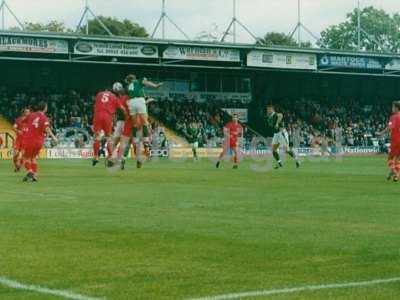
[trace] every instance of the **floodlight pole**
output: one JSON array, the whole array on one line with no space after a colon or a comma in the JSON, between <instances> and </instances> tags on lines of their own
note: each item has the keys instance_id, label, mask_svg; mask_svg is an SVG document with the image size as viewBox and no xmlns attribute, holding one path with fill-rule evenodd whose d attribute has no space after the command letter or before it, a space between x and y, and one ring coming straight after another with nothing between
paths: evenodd
<instances>
[{"instance_id":1,"label":"floodlight pole","mask_svg":"<svg viewBox=\"0 0 400 300\"><path fill-rule=\"evenodd\" d=\"M298 0L298 29L297 27L298 33L298 44L300 47L301 43L301 23L302 25L301 20L301 11L300 0Z\"/></svg>"},{"instance_id":2,"label":"floodlight pole","mask_svg":"<svg viewBox=\"0 0 400 300\"><path fill-rule=\"evenodd\" d=\"M100 25L107 33L108 35L113 36L112 32L109 29L101 20L101 19L97 17L97 16L91 9L89 5L88 0L85 0L85 4L84 11L78 24L76 30L76 32L79 32L84 21L86 22L85 30L87 35L89 34L89 15L91 15Z\"/></svg>"},{"instance_id":3,"label":"floodlight pole","mask_svg":"<svg viewBox=\"0 0 400 300\"><path fill-rule=\"evenodd\" d=\"M235 45L236 42L237 33L236 28L236 22L233 22L233 41ZM237 19L236 8L236 0L233 0L233 19L235 20Z\"/></svg>"},{"instance_id":4,"label":"floodlight pole","mask_svg":"<svg viewBox=\"0 0 400 300\"><path fill-rule=\"evenodd\" d=\"M7 10L16 21L23 31L25 28L23 24L16 15L11 9L6 2L6 0L2 0L0 7L2 21L1 24L1 30L5 31L5 11Z\"/></svg>"},{"instance_id":5,"label":"floodlight pole","mask_svg":"<svg viewBox=\"0 0 400 300\"><path fill-rule=\"evenodd\" d=\"M236 0L233 0L233 14L232 19L226 30L223 35L221 39L221 42L225 42L226 37L228 36L232 28L233 34L233 42L236 43L236 38L237 34L236 29L237 31L237 25L241 26L255 41L258 41L259 40L244 24L239 21L237 17L236 7Z\"/></svg>"},{"instance_id":6,"label":"floodlight pole","mask_svg":"<svg viewBox=\"0 0 400 300\"><path fill-rule=\"evenodd\" d=\"M361 36L362 34L365 35L368 40L372 42L383 50L387 50L386 46L385 46L374 36L365 31L361 24L361 9L360 0L358 0L357 13L357 50L359 51L363 50L361 48Z\"/></svg>"},{"instance_id":7,"label":"floodlight pole","mask_svg":"<svg viewBox=\"0 0 400 300\"><path fill-rule=\"evenodd\" d=\"M157 33L158 29L160 26L161 24L162 35L162 39L165 39L166 35L165 34L165 19L171 23L187 40L190 40L190 37L173 21L168 15L166 11L166 7L165 2L167 0L162 0L162 4L161 15L157 22L155 27L152 33L151 37L154 38L155 34Z\"/></svg>"},{"instance_id":8,"label":"floodlight pole","mask_svg":"<svg viewBox=\"0 0 400 300\"><path fill-rule=\"evenodd\" d=\"M357 46L359 52L361 49L361 17L360 4L360 0L358 0L357 17L357 28L358 42Z\"/></svg>"},{"instance_id":9,"label":"floodlight pole","mask_svg":"<svg viewBox=\"0 0 400 300\"><path fill-rule=\"evenodd\" d=\"M300 0L298 0L298 21L293 31L290 33L289 37L292 38L293 38L295 33L297 32L297 42L299 47L301 47L301 31L302 29L309 34L312 38L318 42L319 42L324 46L325 46L317 36L313 34L311 30L310 30L302 23L301 18L301 4Z\"/></svg>"},{"instance_id":10,"label":"floodlight pole","mask_svg":"<svg viewBox=\"0 0 400 300\"><path fill-rule=\"evenodd\" d=\"M2 13L2 29L4 32L5 28L5 11L4 7L5 1L3 0L0 8Z\"/></svg>"}]
</instances>

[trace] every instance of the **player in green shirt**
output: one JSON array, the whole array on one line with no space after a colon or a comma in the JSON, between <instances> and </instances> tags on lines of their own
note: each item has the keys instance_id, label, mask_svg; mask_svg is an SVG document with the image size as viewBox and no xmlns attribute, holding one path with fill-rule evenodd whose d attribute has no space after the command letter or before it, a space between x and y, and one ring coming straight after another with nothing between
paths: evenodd
<instances>
[{"instance_id":1,"label":"player in green shirt","mask_svg":"<svg viewBox=\"0 0 400 300\"><path fill-rule=\"evenodd\" d=\"M187 139L189 143L190 143L192 147L193 157L194 160L198 160L197 151L197 150L199 146L199 139L200 131L196 123L192 123L187 130Z\"/></svg>"},{"instance_id":2,"label":"player in green shirt","mask_svg":"<svg viewBox=\"0 0 400 300\"><path fill-rule=\"evenodd\" d=\"M129 109L133 124L135 124L133 131L133 135L135 144L139 146L138 129L142 127L143 135L143 144L145 149L145 153L149 156L150 148L150 127L148 119L148 115L145 97L145 87L155 88L157 89L161 87L162 83L157 84L147 80L146 78L140 79L137 78L136 75L131 74L126 77L127 88L127 92L130 99L128 103ZM139 169L142 165L142 161L139 159L137 159L137 166ZM140 153L140 147L137 147L138 151L137 153Z\"/></svg>"},{"instance_id":3,"label":"player in green shirt","mask_svg":"<svg viewBox=\"0 0 400 300\"><path fill-rule=\"evenodd\" d=\"M290 156L296 161L296 167L299 168L301 164L297 158L295 153L289 144L289 136L287 131L285 128L283 120L283 114L275 112L274 105L268 105L267 108L266 123L268 132L273 134L272 145L272 150L273 156L277 163L276 169L283 167L282 161L281 161L279 153L279 148L283 147L285 152Z\"/></svg>"}]
</instances>

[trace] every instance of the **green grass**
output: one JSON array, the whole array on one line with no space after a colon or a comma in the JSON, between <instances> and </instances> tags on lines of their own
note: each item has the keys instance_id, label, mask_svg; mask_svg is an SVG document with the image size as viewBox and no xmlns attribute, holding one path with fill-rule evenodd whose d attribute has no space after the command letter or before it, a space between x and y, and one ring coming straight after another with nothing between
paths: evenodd
<instances>
[{"instance_id":1,"label":"green grass","mask_svg":"<svg viewBox=\"0 0 400 300\"><path fill-rule=\"evenodd\" d=\"M147 163L143 169L135 170L131 162L125 172L109 173L102 165L92 169L89 161L40 161L40 183L21 183L22 174L13 174L9 161L0 161L0 275L25 283L110 299L169 299L184 300L190 298L248 291L292 287L315 284L338 283L400 277L400 184L385 181L385 158L377 156L326 162L308 161L298 171L289 161L284 169L264 173L252 171L253 162L248 161L242 164L239 170L232 170L228 162L218 171L208 159L199 163L162 161ZM310 299L400 299L400 282L366 287L327 290L256 298L285 300ZM0 285L0 300L37 300L60 299L56 297L12 289Z\"/></svg>"}]
</instances>

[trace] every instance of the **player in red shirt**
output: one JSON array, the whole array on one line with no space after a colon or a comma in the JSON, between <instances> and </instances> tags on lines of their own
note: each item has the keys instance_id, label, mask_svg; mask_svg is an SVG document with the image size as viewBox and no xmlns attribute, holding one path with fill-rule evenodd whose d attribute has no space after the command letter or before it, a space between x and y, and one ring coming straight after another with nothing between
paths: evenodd
<instances>
[{"instance_id":1,"label":"player in red shirt","mask_svg":"<svg viewBox=\"0 0 400 300\"><path fill-rule=\"evenodd\" d=\"M388 129L390 132L391 140L390 149L388 157L388 165L390 169L390 174L389 172L388 180L393 179L396 183L399 179L400 171L400 101L393 103L392 108L393 113L390 119Z\"/></svg>"},{"instance_id":2,"label":"player in red shirt","mask_svg":"<svg viewBox=\"0 0 400 300\"><path fill-rule=\"evenodd\" d=\"M95 136L95 140L93 144L94 157L92 164L94 166L98 163L99 159L99 153L101 142L101 133L103 132L107 140L107 149L108 155L107 160L111 159L112 153L112 143L111 138L113 126L113 118L116 111L118 107L118 100L115 94L110 91L106 90L107 91L99 92L96 96L94 108L93 129Z\"/></svg>"},{"instance_id":3,"label":"player in red shirt","mask_svg":"<svg viewBox=\"0 0 400 300\"><path fill-rule=\"evenodd\" d=\"M28 172L22 181L37 181L36 172L37 174L38 168L37 162L36 160L44 144L46 134L51 137L55 144L57 144L57 139L54 135L49 126L49 120L45 114L47 111L47 104L41 101L38 105L38 110L34 112L27 115L25 120L26 128L23 135L23 158L25 162L25 167Z\"/></svg>"},{"instance_id":4,"label":"player in red shirt","mask_svg":"<svg viewBox=\"0 0 400 300\"><path fill-rule=\"evenodd\" d=\"M227 152L232 151L234 155L233 160L234 160L234 164L233 168L236 169L238 168L239 160L239 140L243 135L243 127L240 125L237 114L233 114L232 121L225 125L224 130L224 137L225 135L224 141L223 150L220 155L217 163L216 164L216 168L219 168L221 162L225 156Z\"/></svg>"},{"instance_id":5,"label":"player in red shirt","mask_svg":"<svg viewBox=\"0 0 400 300\"><path fill-rule=\"evenodd\" d=\"M130 147L130 143L132 138L133 123L129 112L128 102L130 99L125 90L122 84L118 82L114 84L113 89L116 93L118 98L118 106L116 116L116 124L114 129L113 140L113 162L122 157L121 162L121 169L124 169L125 164L125 160L128 155ZM117 149L118 144L119 144L119 148Z\"/></svg>"},{"instance_id":6,"label":"player in red shirt","mask_svg":"<svg viewBox=\"0 0 400 300\"><path fill-rule=\"evenodd\" d=\"M23 138L24 132L26 129L26 118L29 113L30 113L30 109L25 107L22 111L22 115L16 119L14 126L14 128L16 132L16 139L14 145L13 161L15 169L15 172L19 172L21 167L23 164L22 154L23 144Z\"/></svg>"}]
</instances>

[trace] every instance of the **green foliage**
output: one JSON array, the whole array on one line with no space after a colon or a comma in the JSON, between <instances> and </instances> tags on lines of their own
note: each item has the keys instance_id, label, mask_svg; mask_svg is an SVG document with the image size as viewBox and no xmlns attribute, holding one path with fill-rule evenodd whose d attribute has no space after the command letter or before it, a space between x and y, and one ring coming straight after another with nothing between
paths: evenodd
<instances>
[{"instance_id":1,"label":"green foliage","mask_svg":"<svg viewBox=\"0 0 400 300\"><path fill-rule=\"evenodd\" d=\"M99 16L99 19L114 35L119 36L144 37L148 37L148 34L145 28L136 23L132 22L129 19L119 20L113 17L109 17ZM89 34L98 35L108 35L107 31L103 28L98 20L93 19L89 21ZM86 33L86 26L81 26L81 33Z\"/></svg>"},{"instance_id":2,"label":"green foliage","mask_svg":"<svg viewBox=\"0 0 400 300\"><path fill-rule=\"evenodd\" d=\"M114 35L119 36L146 37L149 35L145 28L136 23L134 23L127 19L119 20L113 17L108 17L100 16L99 18ZM47 32L70 33L74 32L74 30L66 26L65 23L58 21L54 20L47 23L31 22L27 22L24 24L25 30L29 31L38 32ZM89 21L89 34L98 35L108 35L108 34L97 20L93 19ZM86 33L86 25L80 28L80 33ZM8 30L15 31L21 31L20 27L13 27Z\"/></svg>"},{"instance_id":3,"label":"green foliage","mask_svg":"<svg viewBox=\"0 0 400 300\"><path fill-rule=\"evenodd\" d=\"M54 20L47 23L39 23L27 22L24 24L25 30L29 31L40 32L49 32L68 33L73 32L73 30L71 29L66 27L65 23Z\"/></svg>"},{"instance_id":4,"label":"green foliage","mask_svg":"<svg viewBox=\"0 0 400 300\"><path fill-rule=\"evenodd\" d=\"M387 51L398 52L400 48L400 35L399 31L400 25L400 15L398 14L390 15L382 9L377 9L372 6L364 8L361 12L361 26L365 32L362 32L360 48L363 50L374 51ZM321 41L320 45L324 45L328 48L346 50L358 50L358 10L356 9L347 15L347 19L343 22L339 24L330 26L325 30L321 32Z\"/></svg>"},{"instance_id":5,"label":"green foliage","mask_svg":"<svg viewBox=\"0 0 400 300\"><path fill-rule=\"evenodd\" d=\"M282 46L297 47L298 45L297 41L292 37L289 36L284 33L274 32L269 32L262 38L257 41L257 45L264 46ZM310 42L306 42L301 42L301 47L307 48L311 48L312 46Z\"/></svg>"}]
</instances>

